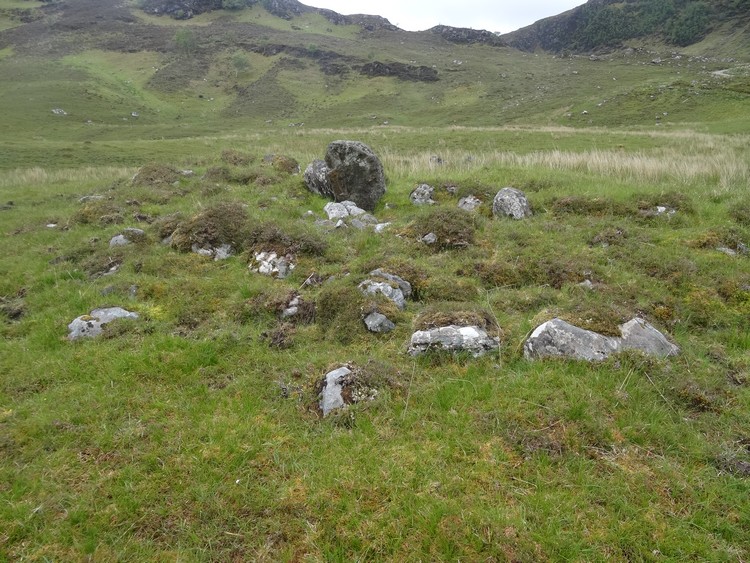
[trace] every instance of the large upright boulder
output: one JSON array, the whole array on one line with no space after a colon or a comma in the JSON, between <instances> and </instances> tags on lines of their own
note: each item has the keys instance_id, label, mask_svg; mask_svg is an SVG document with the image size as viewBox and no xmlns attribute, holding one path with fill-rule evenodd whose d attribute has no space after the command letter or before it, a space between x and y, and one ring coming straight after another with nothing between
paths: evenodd
<instances>
[{"instance_id":1,"label":"large upright boulder","mask_svg":"<svg viewBox=\"0 0 750 563\"><path fill-rule=\"evenodd\" d=\"M373 211L386 190L384 170L382 164L371 148L363 143L356 141L339 140L329 144L324 162L328 168L327 179L332 194L335 201L342 201L349 200L354 202L360 207L368 211Z\"/></svg>"}]
</instances>

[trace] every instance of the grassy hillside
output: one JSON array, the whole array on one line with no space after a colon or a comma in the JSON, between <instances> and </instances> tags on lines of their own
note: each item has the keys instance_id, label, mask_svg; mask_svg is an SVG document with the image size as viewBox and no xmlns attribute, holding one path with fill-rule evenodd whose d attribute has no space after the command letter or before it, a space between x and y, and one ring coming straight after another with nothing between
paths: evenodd
<instances>
[{"instance_id":1,"label":"grassy hillside","mask_svg":"<svg viewBox=\"0 0 750 563\"><path fill-rule=\"evenodd\" d=\"M750 3L746 0L721 0L710 2L694 0L591 0L586 3L562 14L543 19L531 25L503 36L510 45L528 51L539 49L557 53L569 51L586 52L615 48L630 40L647 38L658 43L683 48L697 43L712 35L724 37L728 35L740 38L741 48L738 54L747 57L750 52L750 45L745 32L750 22ZM733 52L726 48L725 53Z\"/></svg>"},{"instance_id":2,"label":"grassy hillside","mask_svg":"<svg viewBox=\"0 0 750 563\"><path fill-rule=\"evenodd\" d=\"M0 136L0 561L205 561L346 561L747 560L750 556L750 386L750 152L747 62L729 61L715 35L679 54L646 43L606 56L555 57L484 45L456 45L432 33L366 31L358 24L329 25L315 13L284 21L257 5L242 11L206 13L185 21L149 15L126 4L71 1L66 4L0 0L0 90L4 103ZM287 155L305 166L337 138L363 140L383 159L388 189L374 215L391 225L383 232L319 228L325 201L305 190L302 179L265 155ZM537 325L555 317L609 335L634 316L642 316L681 347L680 356L662 360L628 352L599 363L524 360L522 342ZM501 340L499 352L480 358L434 354L414 359L405 352L412 332L443 320L478 321ZM367 332L361 315L377 304L361 295L356 286L378 267L410 280L415 292L404 311L389 310L397 329L383 336ZM321 378L345 363L357 370L369 398L323 419L317 409ZM138 320L114 321L97 340L67 341L67 324L96 307L121 306L140 315ZM491 199L504 185L525 190L535 214L524 222L491 218ZM271 250L292 255L297 267L281 281L251 271L255 253ZM189 251L191 241L228 232L237 253L217 262ZM410 191L422 181L434 185L436 205L418 209L409 200ZM110 248L109 240L130 226L146 231L134 245ZM302 297L304 316L283 320L280 313L294 296ZM419 241L427 229L455 242L436 249ZM467 194L484 202L475 215L456 208ZM435 66L439 80L415 81L419 68ZM374 61L402 75L370 76L382 70ZM33 10L32 21L20 21L20 8ZM161 242L179 226L174 247ZM653 214L658 205L675 213Z\"/></svg>"}]
</instances>

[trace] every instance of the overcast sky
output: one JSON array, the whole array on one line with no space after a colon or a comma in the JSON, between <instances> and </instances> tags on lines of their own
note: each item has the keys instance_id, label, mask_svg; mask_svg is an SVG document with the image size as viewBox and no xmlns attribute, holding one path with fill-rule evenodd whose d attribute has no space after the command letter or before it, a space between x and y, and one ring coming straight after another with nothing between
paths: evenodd
<instances>
[{"instance_id":1,"label":"overcast sky","mask_svg":"<svg viewBox=\"0 0 750 563\"><path fill-rule=\"evenodd\" d=\"M395 0L302 0L304 4L322 8L328 8L345 15L357 13L383 16L393 24L403 29L414 31L424 30L439 24L457 27L468 27L506 33L532 23L540 19L561 13L585 2L584 0Z\"/></svg>"}]
</instances>

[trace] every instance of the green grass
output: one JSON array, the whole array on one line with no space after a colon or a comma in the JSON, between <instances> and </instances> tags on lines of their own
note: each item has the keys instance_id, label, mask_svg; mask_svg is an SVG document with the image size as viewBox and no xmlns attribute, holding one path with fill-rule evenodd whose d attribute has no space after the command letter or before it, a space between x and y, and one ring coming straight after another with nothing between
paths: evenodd
<instances>
[{"instance_id":1,"label":"green grass","mask_svg":"<svg viewBox=\"0 0 750 563\"><path fill-rule=\"evenodd\" d=\"M94 32L0 47L0 93L4 100L0 147L0 560L335 560L521 560L746 560L750 557L749 448L750 258L716 250L750 243L750 163L745 65L738 61L728 79L713 75L727 63L669 58L656 66L653 53L615 54L608 61L531 55L505 49L451 45L422 34L381 32L363 37L309 15L286 23L255 7L229 16L215 12L185 23L139 14L166 41L163 51L118 52ZM262 162L266 154L287 154L305 166L337 138L367 142L383 160L389 189L374 214L392 227L381 235L349 229L324 232L305 215L309 209L322 218L325 201L306 192L300 175L287 175ZM557 317L608 334L637 314L649 320L683 349L680 356L660 361L626 353L601 364L523 360L522 343L539 323ZM435 355L414 359L405 354L410 335L427 317L460 312L494 319L500 327L501 351L481 359ZM230 224L241 253L217 263L161 244L170 216L182 222L213 208L242 217L228 202L247 204L248 219ZM416 292L389 335L368 335L359 314L367 304L355 287L378 266L409 279ZM342 52L358 64L372 59L437 66L441 81L426 83L325 74L312 54L315 50ZM378 396L321 420L315 388L326 372L345 363L368 369ZM67 342L69 321L103 305L138 311L139 321L113 323L101 340ZM296 248L297 267L287 280L273 280L249 271L251 253L268 247ZM535 215L522 222L491 219L491 199L505 185L526 191ZM417 241L430 221L471 236L469 248L434 250ZM282 324L275 313L280 302L296 291L319 309L314 323ZM133 185L134 173L149 162L196 173L159 185ZM450 223L458 199L471 193L485 202L471 222ZM169 42L180 27L192 27L202 41L190 56L173 50ZM418 210L409 201L410 190L423 181L436 187L436 206ZM110 250L110 238L131 225L147 231L144 243ZM239 39L256 45L284 44L303 49L264 57ZM660 204L678 209L672 218L642 216L642 211ZM93 193L105 196L99 215L78 200ZM228 148L252 159L237 167L221 158ZM312 273L335 280L319 286L302 286ZM102 213L122 218L120 225L99 220ZM586 278L597 284L592 292L577 285ZM238 53L248 65L232 65Z\"/></svg>"},{"instance_id":2,"label":"green grass","mask_svg":"<svg viewBox=\"0 0 750 563\"><path fill-rule=\"evenodd\" d=\"M701 242L733 233L748 241L747 225L729 217L747 198L747 143L731 137L627 131L528 129L271 130L246 137L91 143L103 161L124 152L129 165L155 160L195 169L198 177L156 190L130 187L133 169L85 169L62 160L45 170L1 172L3 227L1 296L23 305L20 320L3 320L3 375L0 400L2 498L0 548L8 559L296 559L627 559L742 559L748 557L747 478L732 471L747 458L748 368L748 258L726 256ZM147 244L109 251L106 241L128 224L104 226L72 223L80 195L105 193L127 218L135 210L162 217L179 210L188 216L216 202L248 202L251 224L271 221L284 231L325 240L323 254L302 255L291 279L276 281L248 272L246 254L218 263L161 246L153 226ZM376 216L394 223L389 234L319 233L302 216L308 208L320 214L324 201L305 193L300 180L252 164L272 180L270 184L225 183L220 191L198 178L227 147L258 156L283 150L305 163L336 137L362 137L384 157L390 188ZM275 315L252 304L299 288L312 271L326 276L349 272L339 287L351 287L377 265L410 277L419 291L389 336L370 336L355 324L345 335L319 323L296 326L290 349L271 348L262 334L276 327ZM573 362L526 362L519 351L525 335L538 323L557 315L585 327L608 331L638 313L671 335L684 351L678 358L654 361L631 354L594 366ZM458 184L457 195L438 190L438 207L452 207L465 192L488 197L505 184L525 188L537 214L523 223L477 217L474 245L465 250L431 251L410 238L415 211L407 194L418 181ZM492 311L502 328L501 354L481 360L435 356L413 361L404 349L421 311L457 300ZM314 412L316 381L331 367L347 361L363 367L373 360L384 378L377 399L321 421ZM612 147L631 168L630 176L612 169L554 168L542 158L532 165L497 160L497 145L518 156L584 152L592 144ZM744 175L650 176L637 157L651 152L694 163L710 160L714 144L735 157ZM68 321L105 304L138 310L143 319L118 326L108 339L75 343L64 340ZM672 220L640 218L639 201L663 201L682 206ZM117 275L96 278L89 270L113 258L123 262ZM424 152L437 137L447 164L434 168ZM593 197L613 202L602 215L585 211ZM27 154L49 152L51 141L26 142ZM575 286L585 275L602 285L591 293ZM562 212L554 203L562 196L579 197ZM317 301L323 288L302 289L305 299ZM471 152L478 162L469 166L455 157ZM612 237L607 247L591 243L601 234Z\"/></svg>"}]
</instances>

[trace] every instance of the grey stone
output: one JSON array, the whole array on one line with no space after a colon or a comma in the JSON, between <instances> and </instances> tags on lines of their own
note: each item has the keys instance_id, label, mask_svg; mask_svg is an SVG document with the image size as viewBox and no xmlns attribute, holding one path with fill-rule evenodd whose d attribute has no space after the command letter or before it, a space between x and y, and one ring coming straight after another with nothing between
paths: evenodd
<instances>
[{"instance_id":1,"label":"grey stone","mask_svg":"<svg viewBox=\"0 0 750 563\"><path fill-rule=\"evenodd\" d=\"M619 345L617 339L601 335L592 331L579 328L559 318L555 318L537 327L524 344L524 356L528 359L550 357L565 357L575 359L591 361L602 361L618 350Z\"/></svg>"},{"instance_id":2,"label":"grey stone","mask_svg":"<svg viewBox=\"0 0 750 563\"><path fill-rule=\"evenodd\" d=\"M524 344L524 356L528 359L551 357L562 357L590 361L601 361L622 350L636 350L648 355L664 357L679 354L679 348L667 340L665 336L643 319L635 318L620 326L621 337L608 337L595 332L579 328L558 318L555 318L537 327Z\"/></svg>"},{"instance_id":3,"label":"grey stone","mask_svg":"<svg viewBox=\"0 0 750 563\"><path fill-rule=\"evenodd\" d=\"M134 228L127 228L123 230L121 234L117 235L110 240L109 245L110 247L125 246L137 241L142 240L146 237L146 233L142 229Z\"/></svg>"},{"instance_id":4,"label":"grey stone","mask_svg":"<svg viewBox=\"0 0 750 563\"><path fill-rule=\"evenodd\" d=\"M324 160L315 160L309 164L305 170L303 175L305 184L309 191L321 196L328 198L333 198L333 191L328 180L328 174L330 171Z\"/></svg>"},{"instance_id":5,"label":"grey stone","mask_svg":"<svg viewBox=\"0 0 750 563\"><path fill-rule=\"evenodd\" d=\"M410 194L410 199L413 204L418 205L432 205L436 202L432 199L434 194L435 188L426 184L419 184Z\"/></svg>"},{"instance_id":6,"label":"grey stone","mask_svg":"<svg viewBox=\"0 0 750 563\"><path fill-rule=\"evenodd\" d=\"M395 324L384 315L377 312L372 312L364 318L365 325L370 332L379 333L387 333L395 329Z\"/></svg>"},{"instance_id":7,"label":"grey stone","mask_svg":"<svg viewBox=\"0 0 750 563\"><path fill-rule=\"evenodd\" d=\"M368 295L375 295L380 294L393 302L399 309L403 310L406 307L405 298L401 289L395 288L387 282L379 282L369 279L360 283L358 287L363 294Z\"/></svg>"},{"instance_id":8,"label":"grey stone","mask_svg":"<svg viewBox=\"0 0 750 563\"><path fill-rule=\"evenodd\" d=\"M458 207L466 211L473 211L477 209L482 203L479 199L472 195L468 196L460 199L458 203Z\"/></svg>"},{"instance_id":9,"label":"grey stone","mask_svg":"<svg viewBox=\"0 0 750 563\"><path fill-rule=\"evenodd\" d=\"M345 403L343 395L344 381L352 372L348 367L341 367L326 374L323 388L321 392L319 406L325 418L331 411L344 407Z\"/></svg>"},{"instance_id":10,"label":"grey stone","mask_svg":"<svg viewBox=\"0 0 750 563\"><path fill-rule=\"evenodd\" d=\"M353 201L358 206L367 211L373 211L386 190L384 170L382 164L371 148L363 143L356 141L339 140L329 144L325 158L325 162L329 170L326 177L335 201Z\"/></svg>"},{"instance_id":11,"label":"grey stone","mask_svg":"<svg viewBox=\"0 0 750 563\"><path fill-rule=\"evenodd\" d=\"M284 279L294 270L295 266L290 255L283 256L279 256L274 252L261 252L255 254L255 263L249 266L252 271L280 279Z\"/></svg>"},{"instance_id":12,"label":"grey stone","mask_svg":"<svg viewBox=\"0 0 750 563\"><path fill-rule=\"evenodd\" d=\"M232 246L228 244L224 244L217 247L201 247L197 244L193 244L191 248L192 252L206 257L213 258L214 261L224 260L234 255L234 250Z\"/></svg>"},{"instance_id":13,"label":"grey stone","mask_svg":"<svg viewBox=\"0 0 750 563\"><path fill-rule=\"evenodd\" d=\"M357 371L346 366L343 366L326 374L321 389L319 405L324 417L333 411L344 407L349 404L374 400L378 394L378 390L368 387L365 381L358 375Z\"/></svg>"},{"instance_id":14,"label":"grey stone","mask_svg":"<svg viewBox=\"0 0 750 563\"><path fill-rule=\"evenodd\" d=\"M493 201L493 216L511 217L517 220L523 219L532 215L532 212L525 194L521 191L510 187L506 187L498 191Z\"/></svg>"},{"instance_id":15,"label":"grey stone","mask_svg":"<svg viewBox=\"0 0 750 563\"><path fill-rule=\"evenodd\" d=\"M721 246L723 247L717 247L716 250L727 255L728 256L733 256L731 257L737 256L737 252L730 248Z\"/></svg>"},{"instance_id":16,"label":"grey stone","mask_svg":"<svg viewBox=\"0 0 750 563\"><path fill-rule=\"evenodd\" d=\"M357 216L366 214L366 211L358 206L352 201L347 200L340 203L345 207L347 211L350 216Z\"/></svg>"},{"instance_id":17,"label":"grey stone","mask_svg":"<svg viewBox=\"0 0 750 563\"><path fill-rule=\"evenodd\" d=\"M386 280L397 284L402 293L405 298L409 298L412 293L412 288L410 283L402 278L398 276L384 271L380 269L377 269L370 272L369 275L375 277L381 278Z\"/></svg>"},{"instance_id":18,"label":"grey stone","mask_svg":"<svg viewBox=\"0 0 750 563\"><path fill-rule=\"evenodd\" d=\"M377 233L381 233L385 231L391 224L390 222L385 222L387 223L378 223L373 226L375 232Z\"/></svg>"},{"instance_id":19,"label":"grey stone","mask_svg":"<svg viewBox=\"0 0 750 563\"><path fill-rule=\"evenodd\" d=\"M621 350L636 350L648 355L663 357L677 355L680 351L679 347L669 342L663 334L654 327L644 320L639 318L635 318L620 326L621 335L620 346Z\"/></svg>"},{"instance_id":20,"label":"grey stone","mask_svg":"<svg viewBox=\"0 0 750 563\"><path fill-rule=\"evenodd\" d=\"M121 246L125 246L130 244L133 242L124 236L125 235L119 234L121 235L117 235L110 240L109 245L110 248Z\"/></svg>"},{"instance_id":21,"label":"grey stone","mask_svg":"<svg viewBox=\"0 0 750 563\"><path fill-rule=\"evenodd\" d=\"M68 326L69 331L68 340L75 340L88 337L95 337L99 335L103 332L103 326L116 319L125 318L136 319L139 317L137 313L128 311L119 307L93 309L89 315L81 316L73 320Z\"/></svg>"},{"instance_id":22,"label":"grey stone","mask_svg":"<svg viewBox=\"0 0 750 563\"><path fill-rule=\"evenodd\" d=\"M92 201L100 201L105 199L105 196L96 194L92 194L94 195L89 195L79 198L79 203L86 203Z\"/></svg>"},{"instance_id":23,"label":"grey stone","mask_svg":"<svg viewBox=\"0 0 750 563\"><path fill-rule=\"evenodd\" d=\"M344 219L350 217L367 216L372 217L354 203L350 201L339 202L341 203L329 202L324 206L324 210L328 216L329 220Z\"/></svg>"},{"instance_id":24,"label":"grey stone","mask_svg":"<svg viewBox=\"0 0 750 563\"><path fill-rule=\"evenodd\" d=\"M428 245L436 244L438 239L437 240L437 236L434 232L430 232L422 237L421 240L424 243Z\"/></svg>"},{"instance_id":25,"label":"grey stone","mask_svg":"<svg viewBox=\"0 0 750 563\"><path fill-rule=\"evenodd\" d=\"M499 339L488 335L486 331L476 326L462 326L451 325L427 330L413 332L407 352L414 357L429 351L438 350L453 352L469 352L474 358L499 349Z\"/></svg>"}]
</instances>

